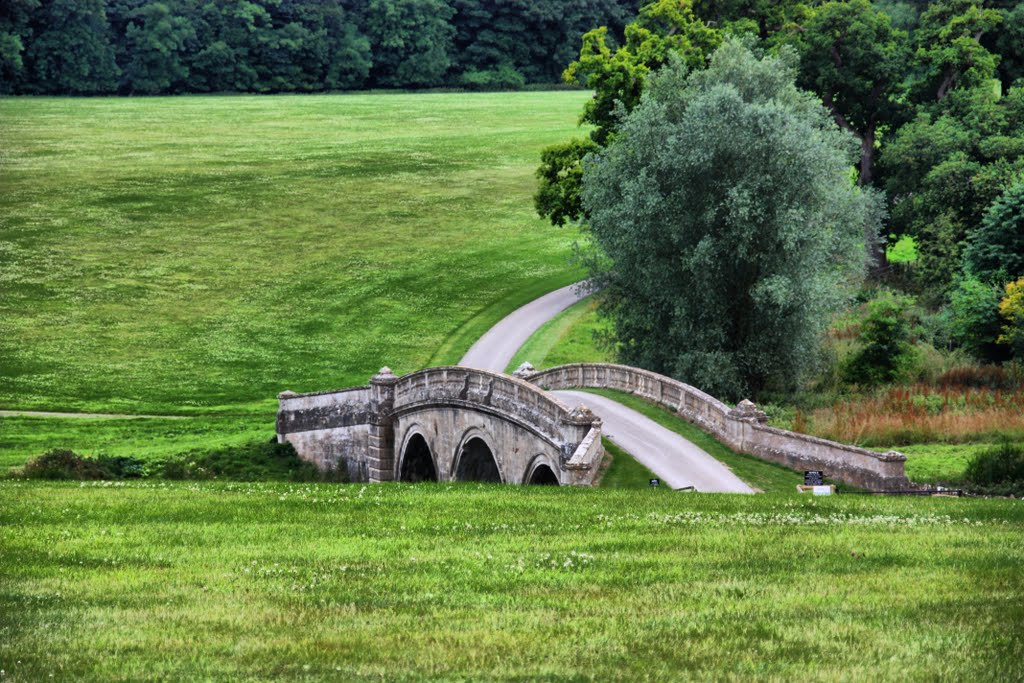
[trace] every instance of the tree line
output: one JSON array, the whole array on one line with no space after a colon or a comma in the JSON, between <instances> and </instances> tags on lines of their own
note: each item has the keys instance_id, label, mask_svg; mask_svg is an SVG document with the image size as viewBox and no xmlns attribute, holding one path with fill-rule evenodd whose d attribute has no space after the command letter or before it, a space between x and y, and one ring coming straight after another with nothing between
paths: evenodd
<instances>
[{"instance_id":1,"label":"tree line","mask_svg":"<svg viewBox=\"0 0 1024 683\"><path fill-rule=\"evenodd\" d=\"M495 89L516 88L529 83L555 83L578 49L580 34L599 23L618 34L638 10L638 0L321 0L6 0L0 4L0 92L24 94L159 94L194 92L302 92L372 88L420 88L446 86Z\"/></svg>"}]
</instances>

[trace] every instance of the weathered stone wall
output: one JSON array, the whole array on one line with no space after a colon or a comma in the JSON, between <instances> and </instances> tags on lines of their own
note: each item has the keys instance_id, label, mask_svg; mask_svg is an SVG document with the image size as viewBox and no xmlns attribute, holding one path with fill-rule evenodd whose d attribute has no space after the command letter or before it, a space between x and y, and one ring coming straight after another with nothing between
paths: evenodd
<instances>
[{"instance_id":1,"label":"weathered stone wall","mask_svg":"<svg viewBox=\"0 0 1024 683\"><path fill-rule=\"evenodd\" d=\"M367 460L369 424L371 414L370 387L357 387L345 390L298 395L291 392L284 392L278 396L279 404L276 430L279 442L289 441L302 458L315 464L322 469L345 467L352 481L369 481Z\"/></svg>"},{"instance_id":2,"label":"weathered stone wall","mask_svg":"<svg viewBox=\"0 0 1024 683\"><path fill-rule=\"evenodd\" d=\"M582 388L599 388L614 389L638 395L662 405L709 432L735 450L798 470L822 470L831 478L867 489L895 489L910 486L904 472L905 456L897 452L881 453L767 426L765 415L747 400L732 409L720 401L693 387L668 377L645 370L612 364L571 364L537 372L528 367L522 368L515 374L546 390Z\"/></svg>"},{"instance_id":3,"label":"weathered stone wall","mask_svg":"<svg viewBox=\"0 0 1024 683\"><path fill-rule=\"evenodd\" d=\"M573 410L528 382L502 374L455 366L432 368L396 378L386 367L371 379L370 386L340 391L299 395L289 392L281 393L277 424L278 440L292 442L300 456L325 468L344 462L354 481L390 481L400 479L405 446L413 434L421 434L429 448L437 474L442 481L454 479L464 445L472 438L479 438L490 448L505 483L524 483L538 463L548 464L562 484L589 485L594 481L601 458L600 423L588 410Z\"/></svg>"}]
</instances>

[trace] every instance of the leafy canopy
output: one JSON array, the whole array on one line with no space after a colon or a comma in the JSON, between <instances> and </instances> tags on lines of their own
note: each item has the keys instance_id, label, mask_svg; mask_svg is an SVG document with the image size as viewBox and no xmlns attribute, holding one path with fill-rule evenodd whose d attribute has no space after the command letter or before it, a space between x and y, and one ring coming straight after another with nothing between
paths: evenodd
<instances>
[{"instance_id":1,"label":"leafy canopy","mask_svg":"<svg viewBox=\"0 0 1024 683\"><path fill-rule=\"evenodd\" d=\"M796 87L795 55L790 51L759 58L743 43L733 38L717 49L707 70L689 73L681 59L672 59L651 80L641 103L623 122L613 142L585 166L582 195L595 252L590 255L591 274L606 286L606 308L614 323L624 361L676 376L718 395L735 398L769 388L788 388L814 364L822 330L831 310L860 275L864 257L863 225L880 220L878 196L851 183L849 167L858 147L851 134L838 129L818 99Z\"/></svg>"}]
</instances>

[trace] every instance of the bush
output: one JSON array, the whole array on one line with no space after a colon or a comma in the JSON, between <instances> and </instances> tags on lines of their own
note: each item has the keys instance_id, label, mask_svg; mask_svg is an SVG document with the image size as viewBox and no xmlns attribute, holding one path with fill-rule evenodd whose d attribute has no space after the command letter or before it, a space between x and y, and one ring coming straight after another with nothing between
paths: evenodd
<instances>
[{"instance_id":1,"label":"bush","mask_svg":"<svg viewBox=\"0 0 1024 683\"><path fill-rule=\"evenodd\" d=\"M851 383L870 386L892 382L898 378L913 375L916 369L918 355L910 342L910 327L905 314L911 303L907 297L897 296L889 292L884 292L868 303L868 315L862 326L859 341L862 347L849 360L844 370L844 378Z\"/></svg>"},{"instance_id":2,"label":"bush","mask_svg":"<svg viewBox=\"0 0 1024 683\"><path fill-rule=\"evenodd\" d=\"M21 476L32 479L67 480L105 480L138 478L146 475L146 463L139 459L121 456L117 457L106 456L92 457L81 456L68 449L53 449L28 461L20 473Z\"/></svg>"},{"instance_id":3,"label":"bush","mask_svg":"<svg viewBox=\"0 0 1024 683\"><path fill-rule=\"evenodd\" d=\"M337 468L321 472L314 464L301 460L290 443L251 442L243 445L210 450L195 450L166 459L157 466L157 475L168 479L189 480L225 479L237 481L261 481L270 480L347 482L349 477L343 464Z\"/></svg>"},{"instance_id":4,"label":"bush","mask_svg":"<svg viewBox=\"0 0 1024 683\"><path fill-rule=\"evenodd\" d=\"M1005 350L996 345L1000 330L999 302L1001 289L985 283L975 277L969 276L959 278L949 296L950 331L953 341L978 360L996 361L1004 359L1006 355Z\"/></svg>"},{"instance_id":5,"label":"bush","mask_svg":"<svg viewBox=\"0 0 1024 683\"><path fill-rule=\"evenodd\" d=\"M510 65L501 65L488 70L477 70L469 69L462 74L459 79L459 84L469 90L517 90L525 86L525 77Z\"/></svg>"},{"instance_id":6,"label":"bush","mask_svg":"<svg viewBox=\"0 0 1024 683\"><path fill-rule=\"evenodd\" d=\"M971 489L977 492L998 495L1024 496L1024 444L1006 441L994 447L981 452L970 461L965 472L965 479Z\"/></svg>"},{"instance_id":7,"label":"bush","mask_svg":"<svg viewBox=\"0 0 1024 683\"><path fill-rule=\"evenodd\" d=\"M1006 295L999 304L999 313L1006 320L1006 324L1003 328L1003 334L997 339L1000 343L1009 345L1017 358L1024 358L1024 276L1015 281L1007 284L1005 290Z\"/></svg>"}]
</instances>

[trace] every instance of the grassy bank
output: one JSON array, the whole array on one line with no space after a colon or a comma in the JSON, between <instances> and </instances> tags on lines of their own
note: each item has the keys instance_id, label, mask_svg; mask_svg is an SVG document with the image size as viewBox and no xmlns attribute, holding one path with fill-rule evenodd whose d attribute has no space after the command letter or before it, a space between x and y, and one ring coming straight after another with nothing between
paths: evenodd
<instances>
[{"instance_id":1,"label":"grassy bank","mask_svg":"<svg viewBox=\"0 0 1024 683\"><path fill-rule=\"evenodd\" d=\"M6 482L0 486L0 661L9 680L130 680L158 678L228 680L648 680L777 678L807 680L1014 680L1022 676L1024 604L1024 504L1019 501L928 500L700 495L659 490L609 491L451 485L127 484L68 485Z\"/></svg>"},{"instance_id":2,"label":"grassy bank","mask_svg":"<svg viewBox=\"0 0 1024 683\"><path fill-rule=\"evenodd\" d=\"M304 391L360 384L385 363L400 373L459 358L480 332L523 303L580 276L567 264L574 232L550 228L531 208L539 150L572 134L584 92L529 93L157 98L0 98L0 273L0 408L101 412L240 416L271 422L278 391ZM0 418L4 441L41 439L23 432L24 423ZM52 422L51 444L80 428ZM165 429L154 423L154 440Z\"/></svg>"}]
</instances>

